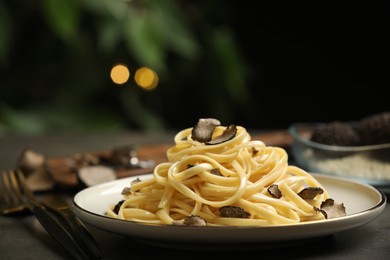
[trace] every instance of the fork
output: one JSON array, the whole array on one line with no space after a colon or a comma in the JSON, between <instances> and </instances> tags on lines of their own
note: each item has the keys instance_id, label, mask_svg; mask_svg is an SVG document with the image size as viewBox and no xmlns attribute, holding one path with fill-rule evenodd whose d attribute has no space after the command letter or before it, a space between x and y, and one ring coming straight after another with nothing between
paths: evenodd
<instances>
[{"instance_id":1,"label":"fork","mask_svg":"<svg viewBox=\"0 0 390 260\"><path fill-rule=\"evenodd\" d=\"M3 215L7 215L23 211L28 209L26 203L20 200L21 194L19 189L17 189L17 180L15 174L9 174L5 171L2 171L2 177L0 183L0 194L1 194L0 199L0 213Z\"/></svg>"},{"instance_id":2,"label":"fork","mask_svg":"<svg viewBox=\"0 0 390 260\"><path fill-rule=\"evenodd\" d=\"M61 245L66 249L66 251L76 259L90 259L86 253L81 248L76 241L55 217L48 212L44 206L40 204L26 184L23 174L19 170L17 173L17 177L14 171L2 171L2 180L4 191L0 190L2 192L4 200L2 202L0 207L2 211L8 212L23 207L27 208L34 214L37 219L50 235Z\"/></svg>"}]
</instances>

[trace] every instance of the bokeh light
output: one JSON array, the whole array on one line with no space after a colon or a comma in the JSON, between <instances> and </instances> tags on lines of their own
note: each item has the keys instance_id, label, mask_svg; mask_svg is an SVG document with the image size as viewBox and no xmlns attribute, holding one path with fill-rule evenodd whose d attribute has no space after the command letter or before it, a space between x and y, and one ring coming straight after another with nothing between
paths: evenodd
<instances>
[{"instance_id":1,"label":"bokeh light","mask_svg":"<svg viewBox=\"0 0 390 260\"><path fill-rule=\"evenodd\" d=\"M136 70L134 78L137 85L146 90L152 90L156 88L158 84L159 80L157 73L149 68L145 67L142 67Z\"/></svg>"},{"instance_id":2,"label":"bokeh light","mask_svg":"<svg viewBox=\"0 0 390 260\"><path fill-rule=\"evenodd\" d=\"M130 76L130 72L126 65L120 64L116 64L118 65L113 66L111 70L110 76L113 82L117 84L123 84L127 82Z\"/></svg>"}]
</instances>

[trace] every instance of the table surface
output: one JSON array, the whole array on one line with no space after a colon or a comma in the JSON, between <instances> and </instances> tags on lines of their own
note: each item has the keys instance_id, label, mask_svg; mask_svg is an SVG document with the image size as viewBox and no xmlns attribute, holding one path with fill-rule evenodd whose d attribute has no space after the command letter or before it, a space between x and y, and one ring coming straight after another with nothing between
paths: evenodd
<instances>
[{"instance_id":1,"label":"table surface","mask_svg":"<svg viewBox=\"0 0 390 260\"><path fill-rule=\"evenodd\" d=\"M235 248L224 247L213 250L202 250L172 249L135 241L131 238L97 229L91 226L86 225L97 241L103 253L103 259L137 259L141 258L148 259L156 256L194 259L201 258L248 259L256 254L263 259L282 258L291 259L388 259L390 252L390 209L387 205L383 212L367 224L345 231L299 243L285 243L281 245L276 245L268 248L261 245L251 247L244 250L229 250ZM6 136L0 137L0 164L2 169L10 169L15 167L17 158L22 150L28 147L40 152L49 157L65 156L73 153L105 150L124 145L133 144L160 144L173 143L174 133L150 133L126 132L126 133L82 135L78 134L38 136ZM70 259L63 249L54 241L50 237L31 214L24 214L16 216L0 216L0 259ZM71 193L69 199L73 198Z\"/></svg>"}]
</instances>

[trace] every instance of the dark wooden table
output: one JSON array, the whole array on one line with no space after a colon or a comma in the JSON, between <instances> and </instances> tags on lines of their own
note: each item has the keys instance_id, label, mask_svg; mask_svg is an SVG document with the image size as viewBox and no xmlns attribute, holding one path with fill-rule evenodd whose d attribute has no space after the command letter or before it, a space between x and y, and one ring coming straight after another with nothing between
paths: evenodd
<instances>
[{"instance_id":1,"label":"dark wooden table","mask_svg":"<svg viewBox=\"0 0 390 260\"><path fill-rule=\"evenodd\" d=\"M390 252L390 207L387 206L381 215L365 225L328 236L317 238L300 243L286 243L269 247L265 247L261 244L242 250L231 250L226 246L214 251L172 249L140 243L128 237L111 233L97 229L91 226L87 226L96 239L102 250L105 259L151 259L157 257L161 258L204 259L250 259L254 256L258 259L339 259L388 259ZM2 169L9 169L15 166L16 160L22 150L27 147L37 150L49 157L60 157L75 153L104 150L123 145L134 144L162 144L173 143L174 133L164 133L148 134L133 132L126 133L82 135L27 136L6 136L0 137L0 165ZM25 214L12 217L0 216L0 259L70 259L59 245L54 241L50 237L33 216ZM73 193L68 194L70 200Z\"/></svg>"}]
</instances>

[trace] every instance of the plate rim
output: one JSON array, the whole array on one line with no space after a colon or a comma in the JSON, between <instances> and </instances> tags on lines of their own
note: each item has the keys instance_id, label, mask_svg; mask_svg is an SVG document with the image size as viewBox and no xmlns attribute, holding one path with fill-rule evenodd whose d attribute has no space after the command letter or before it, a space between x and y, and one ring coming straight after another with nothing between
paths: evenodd
<instances>
[{"instance_id":1,"label":"plate rim","mask_svg":"<svg viewBox=\"0 0 390 260\"><path fill-rule=\"evenodd\" d=\"M323 178L333 181L357 185L373 192L377 193L379 202L371 207L344 217L325 220L304 222L282 225L260 226L226 226L186 227L171 225L167 225L145 224L133 221L114 219L85 209L77 203L77 199L84 193L95 189L117 185L122 182L129 181L138 177L147 177L153 174L148 174L136 175L111 181L86 188L76 193L72 200L72 207L77 217L88 224L96 227L105 231L133 237L142 240L168 240L185 243L186 242L197 242L201 243L202 232L211 231L212 236L203 241L209 243L219 239L218 242L237 242L237 238L233 238L225 237L230 233L251 233L248 237L241 240L240 242L265 242L311 238L327 235L357 227L367 223L371 221L382 213L386 206L387 198L384 192L369 184L354 180L337 176L331 176L319 173L311 173L314 177ZM277 232L288 233L292 233L284 238L276 236L265 238L260 235L264 233L270 233L271 230ZM190 236L179 237L182 232L183 228L186 228L186 233L190 232ZM306 229L303 235L298 233L300 229ZM313 227L319 227L321 232L316 231ZM122 230L125 225L128 230ZM325 230L324 226L331 226ZM114 226L110 228L110 222ZM129 230L136 231L131 233ZM161 233L165 233L165 237ZM259 236L255 235L259 232Z\"/></svg>"}]
</instances>

